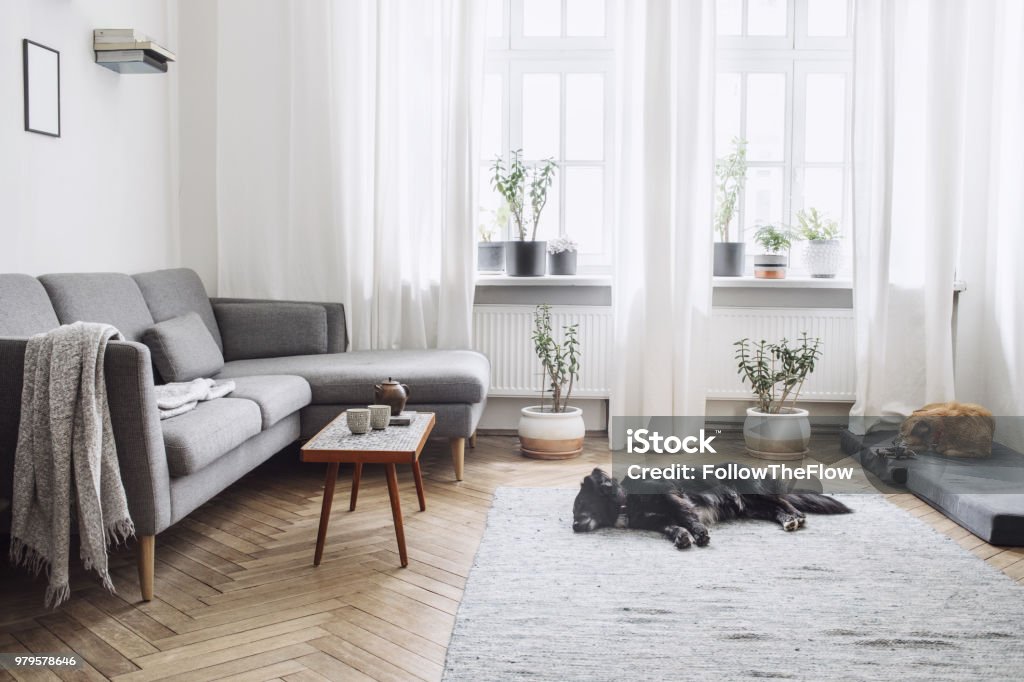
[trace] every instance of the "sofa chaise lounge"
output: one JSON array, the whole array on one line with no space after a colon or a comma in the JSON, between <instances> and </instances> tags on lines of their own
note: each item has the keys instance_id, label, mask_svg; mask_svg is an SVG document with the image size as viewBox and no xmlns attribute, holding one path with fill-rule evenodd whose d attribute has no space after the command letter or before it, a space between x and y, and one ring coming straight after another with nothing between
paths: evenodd
<instances>
[{"instance_id":1,"label":"sofa chaise lounge","mask_svg":"<svg viewBox=\"0 0 1024 682\"><path fill-rule=\"evenodd\" d=\"M110 273L56 274L37 277L13 274L0 275L0 500L10 500L20 411L26 338L75 321L101 322L116 326L126 340L109 344L105 358L105 375L121 473L139 542L139 576L143 599L152 599L155 537L290 443L309 438L347 407L373 403L375 384L389 377L399 378L410 387L409 409L436 412L435 435L449 438L456 480L462 480L465 442L473 437L490 387L488 358L471 350L349 351L343 306L331 303L209 298L197 273L187 269L170 269L130 276ZM201 403L191 412L161 421L153 388L157 379L149 348L139 341L155 324L197 313L223 355L223 366L213 378L231 378L237 389L228 397Z\"/></svg>"}]
</instances>

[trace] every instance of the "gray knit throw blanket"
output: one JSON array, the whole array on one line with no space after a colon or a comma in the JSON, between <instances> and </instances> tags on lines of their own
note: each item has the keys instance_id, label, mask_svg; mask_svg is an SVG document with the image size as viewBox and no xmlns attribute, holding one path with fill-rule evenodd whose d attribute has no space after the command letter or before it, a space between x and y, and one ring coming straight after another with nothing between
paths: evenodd
<instances>
[{"instance_id":1,"label":"gray knit throw blanket","mask_svg":"<svg viewBox=\"0 0 1024 682\"><path fill-rule=\"evenodd\" d=\"M48 575L45 605L56 607L70 597L69 570L71 523L77 518L81 560L87 570L96 570L107 590L114 591L108 568L107 546L110 541L122 541L135 534L120 476L107 399L103 361L108 340L122 338L117 330L109 325L77 322L31 338L26 348L20 425L15 459L10 556L13 564L25 566L36 573L45 569Z\"/></svg>"}]
</instances>

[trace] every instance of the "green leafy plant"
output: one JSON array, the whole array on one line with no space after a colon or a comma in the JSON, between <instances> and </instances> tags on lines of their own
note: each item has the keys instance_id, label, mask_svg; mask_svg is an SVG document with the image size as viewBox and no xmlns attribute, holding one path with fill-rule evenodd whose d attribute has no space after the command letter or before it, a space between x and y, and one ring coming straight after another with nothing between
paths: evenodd
<instances>
[{"instance_id":1,"label":"green leafy plant","mask_svg":"<svg viewBox=\"0 0 1024 682\"><path fill-rule=\"evenodd\" d=\"M554 180L557 165L553 159L547 159L529 167L522 161L522 149L512 151L507 169L502 158L498 156L491 167L491 185L505 201L515 225L519 241L526 241L528 230L530 234L530 242L535 240L540 219L547 200L547 193Z\"/></svg>"},{"instance_id":2,"label":"green leafy plant","mask_svg":"<svg viewBox=\"0 0 1024 682\"><path fill-rule=\"evenodd\" d=\"M510 213L507 202L502 201L501 205L495 209L484 212L489 216L488 220L482 221L478 226L478 231L481 241L487 243L491 242L496 235L500 235L504 230L508 223L510 217Z\"/></svg>"},{"instance_id":3,"label":"green leafy plant","mask_svg":"<svg viewBox=\"0 0 1024 682\"><path fill-rule=\"evenodd\" d=\"M796 236L792 229L783 225L777 225L767 224L759 226L755 233L754 237L755 241L763 247L767 253L777 254L790 248L793 240Z\"/></svg>"},{"instance_id":4,"label":"green leafy plant","mask_svg":"<svg viewBox=\"0 0 1024 682\"><path fill-rule=\"evenodd\" d=\"M799 340L792 345L786 338L777 343L769 343L765 340L755 343L747 338L735 342L738 373L744 383L749 381L757 402L757 410L767 414L778 414L785 408L794 408L807 377L812 374L821 355L821 339L810 338L805 331Z\"/></svg>"},{"instance_id":5,"label":"green leafy plant","mask_svg":"<svg viewBox=\"0 0 1024 682\"><path fill-rule=\"evenodd\" d=\"M565 412L575 382L579 377L579 359L582 354L579 349L578 332L578 324L564 325L562 329L562 342L554 340L551 318L551 309L549 305L540 305L535 308L534 319L534 327L532 338L536 354L541 361L546 388L542 387L541 394L541 407L543 412L544 404L544 394L549 389L552 394L552 403L551 412Z\"/></svg>"},{"instance_id":6,"label":"green leafy plant","mask_svg":"<svg viewBox=\"0 0 1024 682\"><path fill-rule=\"evenodd\" d=\"M797 233L801 239L812 241L829 240L839 238L840 231L838 222L827 217L812 206L811 208L804 210L800 210L796 215L798 223Z\"/></svg>"},{"instance_id":7,"label":"green leafy plant","mask_svg":"<svg viewBox=\"0 0 1024 682\"><path fill-rule=\"evenodd\" d=\"M717 182L716 197L716 210L714 228L720 241L724 242L728 241L729 233L729 227L735 214L740 194L745 186L747 171L747 141L739 138L732 138L733 151L727 155L716 160L715 173Z\"/></svg>"}]
</instances>

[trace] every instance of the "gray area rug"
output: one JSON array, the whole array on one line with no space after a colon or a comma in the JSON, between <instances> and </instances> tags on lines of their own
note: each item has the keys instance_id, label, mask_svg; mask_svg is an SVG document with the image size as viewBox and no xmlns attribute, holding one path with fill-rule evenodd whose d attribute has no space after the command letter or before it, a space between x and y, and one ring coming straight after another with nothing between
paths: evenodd
<instances>
[{"instance_id":1,"label":"gray area rug","mask_svg":"<svg viewBox=\"0 0 1024 682\"><path fill-rule=\"evenodd\" d=\"M552 680L824 679L867 680L911 679L1024 680L1024 588L904 511L873 495L848 495L843 498L857 513L844 516L809 516L806 528L791 534L768 522L737 521L713 527L711 546L680 551L656 533L607 529L579 536L571 531L571 509L576 490L499 488L457 617L445 665L445 680L499 680L517 678Z\"/></svg>"}]
</instances>

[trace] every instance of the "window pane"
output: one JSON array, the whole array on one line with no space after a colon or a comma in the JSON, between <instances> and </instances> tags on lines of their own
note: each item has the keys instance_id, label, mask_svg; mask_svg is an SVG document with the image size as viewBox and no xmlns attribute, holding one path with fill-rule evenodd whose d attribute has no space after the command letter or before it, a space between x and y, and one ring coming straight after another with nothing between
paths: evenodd
<instances>
[{"instance_id":1,"label":"window pane","mask_svg":"<svg viewBox=\"0 0 1024 682\"><path fill-rule=\"evenodd\" d=\"M716 111L715 115L716 143L715 151L716 157L722 157L732 150L732 140L741 136L741 79L739 73L718 73L716 81Z\"/></svg>"},{"instance_id":2,"label":"window pane","mask_svg":"<svg viewBox=\"0 0 1024 682\"><path fill-rule=\"evenodd\" d=\"M604 156L604 74L566 74L566 158L574 160L602 160Z\"/></svg>"},{"instance_id":3,"label":"window pane","mask_svg":"<svg viewBox=\"0 0 1024 682\"><path fill-rule=\"evenodd\" d=\"M540 37L561 36L561 2L549 0L523 0L523 32L524 36Z\"/></svg>"},{"instance_id":4,"label":"window pane","mask_svg":"<svg viewBox=\"0 0 1024 682\"><path fill-rule=\"evenodd\" d=\"M487 0L486 19L486 35L490 38L501 38L504 34L504 4L503 0Z\"/></svg>"},{"instance_id":5,"label":"window pane","mask_svg":"<svg viewBox=\"0 0 1024 682\"><path fill-rule=\"evenodd\" d=\"M717 34L723 36L736 36L741 35L742 29L742 0L718 0L716 4L717 6L717 14L716 18Z\"/></svg>"},{"instance_id":6,"label":"window pane","mask_svg":"<svg viewBox=\"0 0 1024 682\"><path fill-rule=\"evenodd\" d=\"M601 36L605 35L605 0L567 0L566 7L566 21L567 35L572 37Z\"/></svg>"},{"instance_id":7,"label":"window pane","mask_svg":"<svg viewBox=\"0 0 1024 682\"><path fill-rule=\"evenodd\" d=\"M565 233L579 243L581 253L590 254L601 254L604 249L604 205L602 199L604 195L603 180L603 168L568 167L563 169L565 176Z\"/></svg>"},{"instance_id":8,"label":"window pane","mask_svg":"<svg viewBox=\"0 0 1024 682\"><path fill-rule=\"evenodd\" d=\"M747 34L759 36L787 36L787 0L748 0L748 17Z\"/></svg>"},{"instance_id":9,"label":"window pane","mask_svg":"<svg viewBox=\"0 0 1024 682\"><path fill-rule=\"evenodd\" d=\"M847 0L808 0L807 29L808 35L814 37L845 37L847 33Z\"/></svg>"},{"instance_id":10,"label":"window pane","mask_svg":"<svg viewBox=\"0 0 1024 682\"><path fill-rule=\"evenodd\" d=\"M558 74L524 74L522 84L522 120L523 126L522 135L524 155L528 159L540 159L559 156L560 130L560 80Z\"/></svg>"},{"instance_id":11,"label":"window pane","mask_svg":"<svg viewBox=\"0 0 1024 682\"><path fill-rule=\"evenodd\" d=\"M484 83L483 98L481 151L483 160L492 160L502 153L503 111L503 77L499 74L486 74Z\"/></svg>"},{"instance_id":12,"label":"window pane","mask_svg":"<svg viewBox=\"0 0 1024 682\"><path fill-rule=\"evenodd\" d=\"M745 190L744 217L746 241L753 244L753 236L757 226L764 224L781 222L783 211L783 176L781 168L749 168Z\"/></svg>"},{"instance_id":13,"label":"window pane","mask_svg":"<svg viewBox=\"0 0 1024 682\"><path fill-rule=\"evenodd\" d=\"M547 202L541 213L541 218L537 233L537 240L548 240L559 236L560 204L560 184L557 178L548 190ZM532 227L529 207L527 210L527 237L529 240Z\"/></svg>"},{"instance_id":14,"label":"window pane","mask_svg":"<svg viewBox=\"0 0 1024 682\"><path fill-rule=\"evenodd\" d=\"M805 158L809 162L842 162L844 158L846 100L846 79L845 74L808 74L806 78Z\"/></svg>"},{"instance_id":15,"label":"window pane","mask_svg":"<svg viewBox=\"0 0 1024 682\"><path fill-rule=\"evenodd\" d=\"M752 161L784 161L785 135L785 115L786 75L782 73L750 73L747 77L747 104L746 125L748 145L748 158Z\"/></svg>"},{"instance_id":16,"label":"window pane","mask_svg":"<svg viewBox=\"0 0 1024 682\"><path fill-rule=\"evenodd\" d=\"M843 191L844 173L842 168L805 168L803 175L802 207L806 209L813 207L830 218L839 221L842 229L843 211Z\"/></svg>"}]
</instances>

